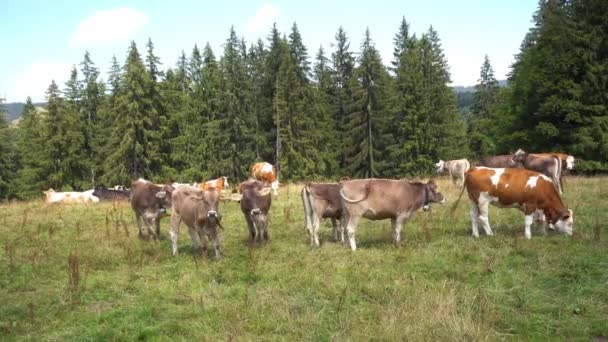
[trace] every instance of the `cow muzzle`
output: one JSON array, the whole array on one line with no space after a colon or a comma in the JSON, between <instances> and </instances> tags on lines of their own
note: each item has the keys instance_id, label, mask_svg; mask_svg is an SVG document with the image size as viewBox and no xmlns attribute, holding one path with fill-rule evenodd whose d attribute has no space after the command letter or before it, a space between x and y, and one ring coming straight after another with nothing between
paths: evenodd
<instances>
[{"instance_id":1,"label":"cow muzzle","mask_svg":"<svg viewBox=\"0 0 608 342\"><path fill-rule=\"evenodd\" d=\"M259 215L261 212L262 211L258 208L253 209L251 211L251 215Z\"/></svg>"},{"instance_id":2,"label":"cow muzzle","mask_svg":"<svg viewBox=\"0 0 608 342\"><path fill-rule=\"evenodd\" d=\"M208 210L207 217L212 218L216 218L218 216L217 211L213 210L210 210L209 212Z\"/></svg>"}]
</instances>

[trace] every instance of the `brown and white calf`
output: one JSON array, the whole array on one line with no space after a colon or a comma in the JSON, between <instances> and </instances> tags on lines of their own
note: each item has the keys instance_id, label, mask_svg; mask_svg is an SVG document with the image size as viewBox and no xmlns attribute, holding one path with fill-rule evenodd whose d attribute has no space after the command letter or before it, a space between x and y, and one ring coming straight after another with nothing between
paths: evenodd
<instances>
[{"instance_id":1,"label":"brown and white calf","mask_svg":"<svg viewBox=\"0 0 608 342\"><path fill-rule=\"evenodd\" d=\"M172 244L172 252L174 256L178 254L178 246L179 226L182 221L188 228L192 243L193 249L196 252L200 247L203 256L207 257L207 238L213 240L216 258L221 257L220 248L220 231L219 231L221 215L219 213L219 191L215 188L211 188L207 190L202 190L198 188L187 185L181 185L175 189L172 194L172 203L171 226L170 233Z\"/></svg>"},{"instance_id":2,"label":"brown and white calf","mask_svg":"<svg viewBox=\"0 0 608 342\"><path fill-rule=\"evenodd\" d=\"M241 208L247 222L249 234L249 241L253 242L257 239L267 241L270 239L268 228L268 214L271 204L271 197L270 193L271 189L261 182L254 179L250 179L241 183L240 188L242 195L240 202Z\"/></svg>"},{"instance_id":3,"label":"brown and white calf","mask_svg":"<svg viewBox=\"0 0 608 342\"><path fill-rule=\"evenodd\" d=\"M379 220L390 219L393 227L393 241L397 246L401 239L400 234L402 226L416 211L433 203L444 202L444 196L438 192L436 183L432 179L427 183L400 181L402 180L376 179L349 180L342 183L340 192L343 209L343 220L348 236L351 249L356 251L355 232L359 220L363 217L372 220Z\"/></svg>"},{"instance_id":4,"label":"brown and white calf","mask_svg":"<svg viewBox=\"0 0 608 342\"><path fill-rule=\"evenodd\" d=\"M454 184L463 185L464 183L464 173L470 169L470 162L466 159L460 159L458 160L453 160L445 161L441 160L435 164L437 173L448 172L449 178Z\"/></svg>"},{"instance_id":5,"label":"brown and white calf","mask_svg":"<svg viewBox=\"0 0 608 342\"><path fill-rule=\"evenodd\" d=\"M319 239L319 234L320 222L322 218L330 218L332 223L334 240L338 242L338 226L336 220L341 220L342 216L342 207L340 195L340 185L337 183L308 183L302 188L301 193L306 223L306 228L310 237L310 246L320 246ZM343 231L340 228L341 241L344 241Z\"/></svg>"},{"instance_id":6,"label":"brown and white calf","mask_svg":"<svg viewBox=\"0 0 608 342\"><path fill-rule=\"evenodd\" d=\"M278 191L279 184L277 171L275 167L271 164L267 162L258 162L252 165L251 172L251 176L257 180L270 185L272 189L273 194L276 195Z\"/></svg>"},{"instance_id":7,"label":"brown and white calf","mask_svg":"<svg viewBox=\"0 0 608 342\"><path fill-rule=\"evenodd\" d=\"M140 239L143 235L141 222L142 218L148 229L149 235L158 240L160 236L160 219L166 215L166 210L171 204L171 195L174 189L173 185L158 185L141 178L132 182L131 193L131 206L135 214ZM154 224L155 229L152 228Z\"/></svg>"},{"instance_id":8,"label":"brown and white calf","mask_svg":"<svg viewBox=\"0 0 608 342\"><path fill-rule=\"evenodd\" d=\"M475 167L465 174L465 187L472 203L470 212L473 237L479 237L478 222L480 220L487 235L493 235L489 222L488 213L489 204L503 208L516 208L524 212L525 234L526 239L531 239L531 228L535 214L539 216L543 215L561 232L571 235L573 228L573 212L565 207L551 179L540 173L525 169Z\"/></svg>"},{"instance_id":9,"label":"brown and white calf","mask_svg":"<svg viewBox=\"0 0 608 342\"><path fill-rule=\"evenodd\" d=\"M562 164L559 158L553 155L543 156L536 156L525 152L520 149L513 156L513 161L521 165L527 169L538 172L550 178L559 193L562 194L561 174Z\"/></svg>"}]
</instances>

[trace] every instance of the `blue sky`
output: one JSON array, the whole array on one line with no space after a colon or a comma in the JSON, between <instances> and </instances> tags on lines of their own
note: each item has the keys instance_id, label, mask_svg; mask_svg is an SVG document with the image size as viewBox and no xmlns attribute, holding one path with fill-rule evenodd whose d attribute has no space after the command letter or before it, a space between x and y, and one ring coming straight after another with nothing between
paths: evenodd
<instances>
[{"instance_id":1,"label":"blue sky","mask_svg":"<svg viewBox=\"0 0 608 342\"><path fill-rule=\"evenodd\" d=\"M484 54L488 54L497 78L504 79L522 40L531 25L531 19L537 5L536 0L432 0L320 1L316 0L298 1L159 1L75 1L63 0L51 1L3 0L0 13L0 39L4 47L0 55L0 97L6 98L8 102L23 101L29 95L36 101L44 100L44 93L53 78L62 88L72 66L82 61L85 50L89 51L95 64L100 68L103 79L107 79L107 72L113 54L123 63L130 40L135 40L142 52L147 39L151 37L164 68L174 66L182 49L189 55L194 45L203 47L208 41L219 58L231 26L250 43L261 37L265 42L272 23L276 22L280 31L288 33L295 20L311 57L322 44L328 54L333 50L334 35L340 25L344 27L351 41L351 50L357 51L366 28L370 28L372 37L386 65L392 57L393 39L403 15L410 24L410 29L418 35L428 30L430 24L438 31L455 85L474 85L477 81Z\"/></svg>"}]
</instances>

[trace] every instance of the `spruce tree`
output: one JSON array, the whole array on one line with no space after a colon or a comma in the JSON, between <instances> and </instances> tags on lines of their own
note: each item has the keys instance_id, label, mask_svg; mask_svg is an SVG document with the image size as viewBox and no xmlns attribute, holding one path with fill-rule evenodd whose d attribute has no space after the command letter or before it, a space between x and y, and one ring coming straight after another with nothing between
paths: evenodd
<instances>
[{"instance_id":1,"label":"spruce tree","mask_svg":"<svg viewBox=\"0 0 608 342\"><path fill-rule=\"evenodd\" d=\"M495 138L497 131L495 128L496 122L496 114L499 98L499 89L498 82L494 77L493 71L488 56L485 55L483 64L481 68L479 82L475 87L475 91L469 120L468 130L468 134L470 141L470 149L476 160L496 153L496 145Z\"/></svg>"},{"instance_id":2,"label":"spruce tree","mask_svg":"<svg viewBox=\"0 0 608 342\"><path fill-rule=\"evenodd\" d=\"M47 169L49 186L55 189L65 188L69 189L80 190L88 187L85 182L87 173L86 164L82 155L84 146L84 137L77 110L80 105L77 99L71 98L68 104L62 97L57 85L53 80L47 91L47 109L44 134L44 143L45 158L49 164ZM78 88L75 84L77 71L73 67L71 79L66 83L67 87L66 96L78 96Z\"/></svg>"},{"instance_id":3,"label":"spruce tree","mask_svg":"<svg viewBox=\"0 0 608 342\"><path fill-rule=\"evenodd\" d=\"M300 79L304 82L308 82L309 78L310 70L310 63L308 59L308 55L307 50L303 43L302 38L299 31L296 23L294 21L291 31L289 35L289 47L297 65Z\"/></svg>"},{"instance_id":4,"label":"spruce tree","mask_svg":"<svg viewBox=\"0 0 608 342\"><path fill-rule=\"evenodd\" d=\"M156 152L158 133L153 131L157 126L157 113L154 101L147 96L152 83L151 76L147 71L138 51L135 42L132 42L128 52L128 56L123 69L115 102L115 113L113 130L108 143L110 153L105 165L104 183L109 184L129 184L131 180L140 177L151 178L157 175L152 172L156 169L157 158L152 153Z\"/></svg>"},{"instance_id":5,"label":"spruce tree","mask_svg":"<svg viewBox=\"0 0 608 342\"><path fill-rule=\"evenodd\" d=\"M348 135L351 139L347 151L349 165L348 170L358 177L374 177L379 175L383 172L385 167L383 155L386 142L384 138L390 113L389 98L389 76L382 62L378 51L375 47L371 38L370 30L366 29L364 39L361 45L361 54L359 58L359 65L355 73L357 80L357 86L353 95L354 101L353 111L348 115Z\"/></svg>"},{"instance_id":6,"label":"spruce tree","mask_svg":"<svg viewBox=\"0 0 608 342\"><path fill-rule=\"evenodd\" d=\"M350 49L350 42L343 28L340 26L335 36L335 50L332 54L333 70L335 92L332 100L337 141L342 142L338 148L339 154L339 168L343 170L347 167L346 150L350 141L347 136L346 131L347 117L351 110L353 105L353 73L355 65L353 55Z\"/></svg>"},{"instance_id":7,"label":"spruce tree","mask_svg":"<svg viewBox=\"0 0 608 342\"><path fill-rule=\"evenodd\" d=\"M80 115L80 119L84 124L84 155L87 156L86 161L89 172L91 186L95 185L95 179L100 173L102 169L101 165L105 159L101 153L104 147L96 143L101 139L105 139L105 137L99 129L98 119L100 107L103 100L104 86L98 81L99 71L91 59L89 52L85 51L84 59L80 66L83 77Z\"/></svg>"},{"instance_id":8,"label":"spruce tree","mask_svg":"<svg viewBox=\"0 0 608 342\"><path fill-rule=\"evenodd\" d=\"M19 121L19 125L17 135L17 151L19 162L19 169L17 173L16 186L16 197L23 199L32 198L41 196L41 191L48 189L47 177L48 161L44 152L43 147L46 143L44 136L44 129L43 114L39 113L35 106L34 106L30 97L28 97Z\"/></svg>"},{"instance_id":9,"label":"spruce tree","mask_svg":"<svg viewBox=\"0 0 608 342\"><path fill-rule=\"evenodd\" d=\"M0 98L0 200L14 197L16 173L19 165L18 165L16 149L16 130L10 128L5 116L5 110L3 101Z\"/></svg>"}]
</instances>

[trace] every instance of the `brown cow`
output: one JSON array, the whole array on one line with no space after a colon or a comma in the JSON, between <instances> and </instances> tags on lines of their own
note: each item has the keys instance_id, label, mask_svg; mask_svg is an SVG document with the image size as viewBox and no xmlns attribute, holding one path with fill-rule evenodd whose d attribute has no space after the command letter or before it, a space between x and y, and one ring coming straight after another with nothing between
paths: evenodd
<instances>
[{"instance_id":1,"label":"brown cow","mask_svg":"<svg viewBox=\"0 0 608 342\"><path fill-rule=\"evenodd\" d=\"M561 170L562 162L556 157L552 155L544 157L531 155L519 149L512 157L514 162L521 164L524 168L541 173L550 178L560 194L562 194L562 183Z\"/></svg>"},{"instance_id":2,"label":"brown cow","mask_svg":"<svg viewBox=\"0 0 608 342\"><path fill-rule=\"evenodd\" d=\"M474 163L474 166L481 166L497 168L521 168L521 165L514 161L513 160L513 155L499 155L495 156L490 156L482 159Z\"/></svg>"},{"instance_id":3,"label":"brown cow","mask_svg":"<svg viewBox=\"0 0 608 342\"><path fill-rule=\"evenodd\" d=\"M143 237L141 222L141 218L143 217L144 222L148 228L149 235L157 241L160 235L160 219L166 215L166 208L171 205L171 195L174 189L173 185L158 185L141 178L132 182L131 193L131 206L135 214L140 238ZM152 225L156 226L155 231Z\"/></svg>"},{"instance_id":4,"label":"brown cow","mask_svg":"<svg viewBox=\"0 0 608 342\"><path fill-rule=\"evenodd\" d=\"M472 203L470 213L472 224L473 237L479 237L477 220L481 221L487 235L493 235L488 218L488 205L491 204L498 207L516 208L522 210L525 215L525 238L531 239L531 228L535 214L543 215L561 232L571 235L573 227L573 212L565 207L551 180L541 173L525 169L495 168L478 167L470 170L465 177L465 187Z\"/></svg>"},{"instance_id":5,"label":"brown cow","mask_svg":"<svg viewBox=\"0 0 608 342\"><path fill-rule=\"evenodd\" d=\"M221 216L219 213L219 194L217 189L213 188L204 190L186 185L183 185L176 188L172 195L172 204L171 227L170 233L172 244L172 251L174 256L178 254L178 239L180 222L183 222L188 228L192 243L193 250L197 250L201 247L202 256L207 257L207 237L214 241L215 257L220 259L220 234L219 229Z\"/></svg>"},{"instance_id":6,"label":"brown cow","mask_svg":"<svg viewBox=\"0 0 608 342\"><path fill-rule=\"evenodd\" d=\"M337 183L308 183L301 189L301 194L306 222L306 228L309 233L311 246L319 246L319 232L320 220L323 218L330 218L332 222L334 240L338 242L338 228L336 220L341 220L342 214L342 206L340 196L340 185ZM341 241L344 242L344 237L343 232L340 228L341 237Z\"/></svg>"},{"instance_id":7,"label":"brown cow","mask_svg":"<svg viewBox=\"0 0 608 342\"><path fill-rule=\"evenodd\" d=\"M567 170L573 170L575 165L575 157L571 155L564 153L557 152L554 152L550 153L530 153L531 156L541 157L545 157L554 156L559 159L562 163L562 170L564 169L564 165ZM521 149L520 149L514 154L517 155L527 153Z\"/></svg>"},{"instance_id":8,"label":"brown cow","mask_svg":"<svg viewBox=\"0 0 608 342\"><path fill-rule=\"evenodd\" d=\"M249 241L254 243L255 239L268 241L270 238L268 230L268 214L271 204L270 188L266 187L264 183L253 179L250 179L240 184L240 188L242 193L242 197L240 202L241 208L247 222L249 233Z\"/></svg>"},{"instance_id":9,"label":"brown cow","mask_svg":"<svg viewBox=\"0 0 608 342\"><path fill-rule=\"evenodd\" d=\"M229 187L228 178L228 177L223 176L216 179L208 181L198 184L198 187L202 190L206 190L212 188L212 187L218 189L216 190L221 191L224 189Z\"/></svg>"},{"instance_id":10,"label":"brown cow","mask_svg":"<svg viewBox=\"0 0 608 342\"><path fill-rule=\"evenodd\" d=\"M278 190L279 184L278 179L277 172L275 167L269 163L265 162L258 162L253 165L251 171L251 176L255 179L264 183L271 185L272 191L275 196Z\"/></svg>"},{"instance_id":11,"label":"brown cow","mask_svg":"<svg viewBox=\"0 0 608 342\"><path fill-rule=\"evenodd\" d=\"M340 191L343 209L343 221L346 227L350 245L352 250L356 250L355 234L356 226L362 216L371 220L378 220L391 219L393 230L393 241L397 246L400 242L400 232L403 224L419 209L423 207L427 208L431 204L445 201L443 195L437 191L437 186L434 180L430 180L428 183L412 182L384 179L362 179L343 182Z\"/></svg>"}]
</instances>

